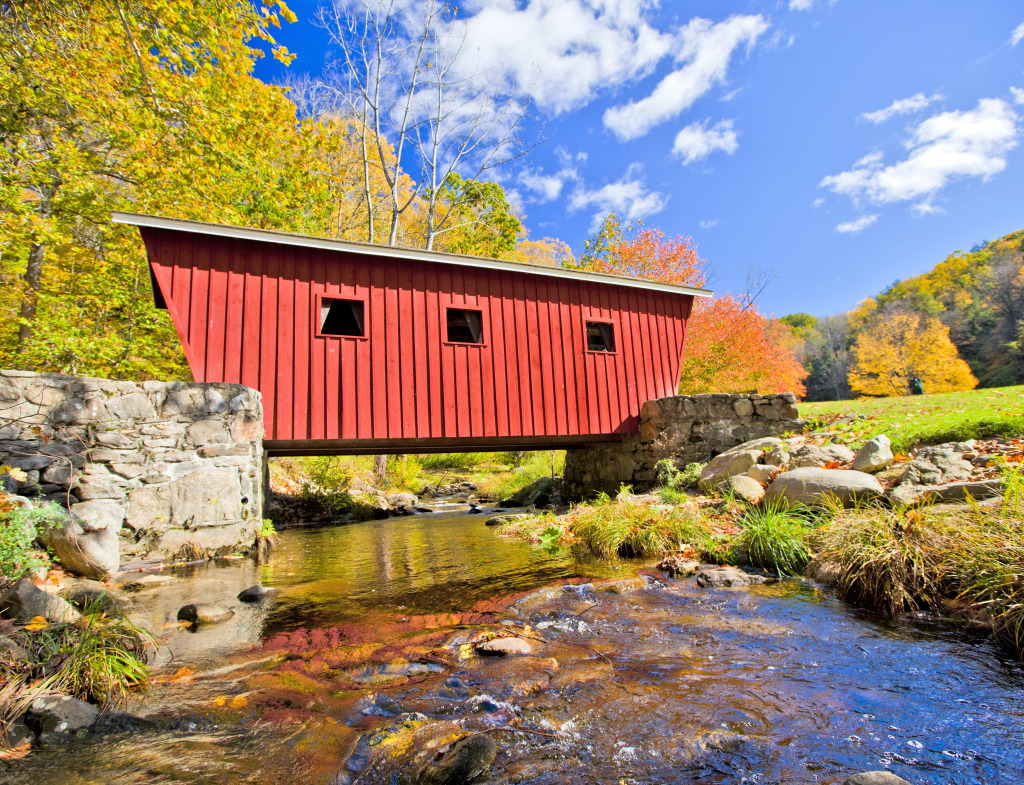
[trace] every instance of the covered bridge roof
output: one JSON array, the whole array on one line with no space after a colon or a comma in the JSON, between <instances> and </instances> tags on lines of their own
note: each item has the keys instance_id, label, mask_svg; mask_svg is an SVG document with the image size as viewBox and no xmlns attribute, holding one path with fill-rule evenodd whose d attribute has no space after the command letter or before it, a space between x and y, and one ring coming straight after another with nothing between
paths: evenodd
<instances>
[{"instance_id":1,"label":"covered bridge roof","mask_svg":"<svg viewBox=\"0 0 1024 785\"><path fill-rule=\"evenodd\" d=\"M211 223L115 211L112 215L113 222L144 227L193 233L299 247L351 252L363 255L506 271L681 294L687 294L699 297L712 297L713 291L637 278L489 258L469 256L401 247L346 241L287 232L237 227Z\"/></svg>"}]
</instances>

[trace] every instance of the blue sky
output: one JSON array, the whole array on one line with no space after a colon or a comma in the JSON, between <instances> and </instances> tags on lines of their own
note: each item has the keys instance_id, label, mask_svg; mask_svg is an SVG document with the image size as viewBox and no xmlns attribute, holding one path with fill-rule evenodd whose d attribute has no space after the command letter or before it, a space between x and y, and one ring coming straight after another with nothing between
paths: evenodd
<instances>
[{"instance_id":1,"label":"blue sky","mask_svg":"<svg viewBox=\"0 0 1024 785\"><path fill-rule=\"evenodd\" d=\"M690 234L717 269L716 291L743 291L749 268L772 269L777 276L757 302L763 311L779 316L802 310L820 315L846 310L891 283L927 270L950 253L1024 227L1024 4L1018 0L711 0L687 2L628 0L467 0L459 5L468 47L501 90L526 103L535 119L524 128L527 139L542 132L546 141L494 175L518 202L533 237L558 236L577 252L608 209L674 234ZM325 34L310 22L319 3L290 0L298 19L277 37L299 56L288 69L269 57L257 64L257 77L278 83L286 72L320 74L330 53Z\"/></svg>"}]
</instances>

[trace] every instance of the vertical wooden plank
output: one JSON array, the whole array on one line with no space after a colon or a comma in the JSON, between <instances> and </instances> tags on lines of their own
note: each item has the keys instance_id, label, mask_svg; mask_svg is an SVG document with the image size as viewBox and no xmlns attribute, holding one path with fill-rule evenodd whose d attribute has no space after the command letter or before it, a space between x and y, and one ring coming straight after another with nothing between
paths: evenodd
<instances>
[{"instance_id":1,"label":"vertical wooden plank","mask_svg":"<svg viewBox=\"0 0 1024 785\"><path fill-rule=\"evenodd\" d=\"M442 434L445 438L458 436L459 430L458 405L458 387L456 383L456 347L447 341L446 314L448 306L452 304L453 279L453 268L447 265L439 266L438 273L440 298L439 299L439 317L441 348L441 383L440 398L443 404L442 415Z\"/></svg>"},{"instance_id":2,"label":"vertical wooden plank","mask_svg":"<svg viewBox=\"0 0 1024 785\"><path fill-rule=\"evenodd\" d=\"M373 373L371 339L373 324L383 316L374 310L371 299L371 272L368 264L353 256L348 271L354 295L364 303L364 339L354 341L354 346L356 361L353 369L355 377L353 405L354 403L357 439L371 438L373 434Z\"/></svg>"},{"instance_id":3,"label":"vertical wooden plank","mask_svg":"<svg viewBox=\"0 0 1024 785\"><path fill-rule=\"evenodd\" d=\"M497 416L498 407L494 371L494 358L499 345L498 333L493 329L493 311L501 302L493 294L496 282L497 271L475 271L473 292L477 305L482 311L482 327L484 334L484 344L477 352L481 416L482 427L478 435L492 437L498 433Z\"/></svg>"},{"instance_id":4,"label":"vertical wooden plank","mask_svg":"<svg viewBox=\"0 0 1024 785\"><path fill-rule=\"evenodd\" d=\"M227 282L227 300L225 309L224 380L231 383L241 383L242 373L245 271L244 245L234 240L225 251L225 257L228 261Z\"/></svg>"},{"instance_id":5,"label":"vertical wooden plank","mask_svg":"<svg viewBox=\"0 0 1024 785\"><path fill-rule=\"evenodd\" d=\"M327 339L320 337L312 337L311 369L312 381L310 393L310 439L327 439L327 389L329 373L327 367ZM312 250L312 266L310 294L311 300L311 326L313 331L318 330L320 322L317 296L323 294L325 290L326 271L325 250Z\"/></svg>"},{"instance_id":6,"label":"vertical wooden plank","mask_svg":"<svg viewBox=\"0 0 1024 785\"><path fill-rule=\"evenodd\" d=\"M651 346L647 321L644 315L644 308L643 291L634 288L630 288L631 296L636 305L635 318L639 347L639 354L642 362L637 364L638 380L638 392L642 392L641 404L656 397L654 383L654 375L652 365Z\"/></svg>"},{"instance_id":7,"label":"vertical wooden plank","mask_svg":"<svg viewBox=\"0 0 1024 785\"><path fill-rule=\"evenodd\" d=\"M629 428L635 431L640 405L638 400L636 382L636 363L638 359L634 353L634 331L632 319L632 303L629 289L623 289L618 292L619 308L619 322L623 372L625 393L625 399L631 422Z\"/></svg>"},{"instance_id":8,"label":"vertical wooden plank","mask_svg":"<svg viewBox=\"0 0 1024 785\"><path fill-rule=\"evenodd\" d=\"M205 366L206 370L206 380L212 382L226 382L224 373L226 330L227 287L229 240L222 238L210 238L206 245L210 250L209 269L209 298L207 304L207 333Z\"/></svg>"},{"instance_id":9,"label":"vertical wooden plank","mask_svg":"<svg viewBox=\"0 0 1024 785\"><path fill-rule=\"evenodd\" d=\"M616 421L615 431L620 433L631 432L635 430L635 424L632 419L633 412L630 405L626 368L626 357L623 324L624 287L612 289L608 286L611 311L615 324L616 340L614 361L617 396Z\"/></svg>"},{"instance_id":10,"label":"vertical wooden plank","mask_svg":"<svg viewBox=\"0 0 1024 785\"><path fill-rule=\"evenodd\" d=\"M504 340L504 352L505 372L507 381L508 435L523 435L522 378L524 372L519 363L519 332L517 328L516 279L521 276L503 272L501 280L502 306L502 329Z\"/></svg>"},{"instance_id":11,"label":"vertical wooden plank","mask_svg":"<svg viewBox=\"0 0 1024 785\"><path fill-rule=\"evenodd\" d=\"M340 439L343 434L343 410L345 405L343 391L346 372L340 338L323 337L325 358L325 431L327 439ZM324 268L324 284L323 293L329 297L339 295L344 255L321 251Z\"/></svg>"},{"instance_id":12,"label":"vertical wooden plank","mask_svg":"<svg viewBox=\"0 0 1024 785\"><path fill-rule=\"evenodd\" d=\"M562 322L562 283L560 279L548 278L548 292L547 311L550 324L551 362L554 390L554 404L555 429L558 434L565 435L570 433L568 422L568 389L571 382L567 379L566 357L570 355L565 344L566 334Z\"/></svg>"},{"instance_id":13,"label":"vertical wooden plank","mask_svg":"<svg viewBox=\"0 0 1024 785\"><path fill-rule=\"evenodd\" d=\"M293 412L294 338L295 282L292 276L295 248L290 246L270 246L279 270L277 283L278 299L278 321L277 346L275 362L276 374L276 393L278 429L276 439L291 439L293 431Z\"/></svg>"},{"instance_id":14,"label":"vertical wooden plank","mask_svg":"<svg viewBox=\"0 0 1024 785\"><path fill-rule=\"evenodd\" d=\"M281 438L278 424L276 390L277 334L277 320L279 309L277 280L278 264L274 247L260 243L260 253L263 259L261 284L260 325L260 362L258 387L263 396L266 438L273 439Z\"/></svg>"},{"instance_id":15,"label":"vertical wooden plank","mask_svg":"<svg viewBox=\"0 0 1024 785\"><path fill-rule=\"evenodd\" d=\"M397 354L397 379L389 379L389 389L395 391L398 397L399 433L402 437L409 438L415 436L415 401L416 389L413 334L412 289L412 264L404 261L391 261L395 271L389 280L397 290L396 297L397 318L395 324L397 337L392 354Z\"/></svg>"},{"instance_id":16,"label":"vertical wooden plank","mask_svg":"<svg viewBox=\"0 0 1024 785\"><path fill-rule=\"evenodd\" d=\"M372 264L370 301L371 305L371 360L373 384L372 393L373 423L373 439L389 438L389 416L388 403L387 334L386 323L389 315L385 306L386 269L384 263Z\"/></svg>"},{"instance_id":17,"label":"vertical wooden plank","mask_svg":"<svg viewBox=\"0 0 1024 785\"><path fill-rule=\"evenodd\" d=\"M490 385L493 392L493 428L495 436L507 436L509 432L508 419L508 391L511 384L507 371L506 358L506 338L504 326L504 299L502 295L503 284L506 274L499 271L493 271L487 279L488 295L488 312L490 331L488 349Z\"/></svg>"},{"instance_id":18,"label":"vertical wooden plank","mask_svg":"<svg viewBox=\"0 0 1024 785\"><path fill-rule=\"evenodd\" d=\"M588 403L589 399L587 371L586 343L582 305L582 286L579 282L573 281L568 284L570 289L569 302L572 359L574 371L575 386L574 395L575 407L578 424L578 433L585 434L591 433Z\"/></svg>"},{"instance_id":19,"label":"vertical wooden plank","mask_svg":"<svg viewBox=\"0 0 1024 785\"><path fill-rule=\"evenodd\" d=\"M535 302L539 329L538 334L538 344L541 373L541 382L543 406L543 433L550 436L558 433L555 410L557 405L555 394L555 372L553 355L551 315L548 277L535 276L536 292Z\"/></svg>"},{"instance_id":20,"label":"vertical wooden plank","mask_svg":"<svg viewBox=\"0 0 1024 785\"><path fill-rule=\"evenodd\" d=\"M654 301L653 293L647 290L642 290L645 304L645 314L648 325L651 345L652 367L655 384L654 394L656 398L665 397L667 385L665 381L664 354L657 316L655 313L656 305Z\"/></svg>"},{"instance_id":21,"label":"vertical wooden plank","mask_svg":"<svg viewBox=\"0 0 1024 785\"><path fill-rule=\"evenodd\" d=\"M472 434L472 408L471 383L469 377L469 353L476 350L463 345L456 345L454 353L455 365L454 383L456 392L456 410L457 433L458 437L466 437ZM459 308L467 306L466 285L466 268L453 268L452 277L452 305Z\"/></svg>"},{"instance_id":22,"label":"vertical wooden plank","mask_svg":"<svg viewBox=\"0 0 1024 785\"><path fill-rule=\"evenodd\" d=\"M427 359L426 302L425 304L426 272L424 263L417 263L412 271L411 314L410 328L412 345L412 355L410 363L415 412L413 434L417 438L430 438L429 409L430 396L428 381L429 373Z\"/></svg>"},{"instance_id":23,"label":"vertical wooden plank","mask_svg":"<svg viewBox=\"0 0 1024 785\"><path fill-rule=\"evenodd\" d=\"M530 434L535 435L545 434L544 413L543 359L539 338L539 321L537 297L537 277L529 276L526 281L525 294L526 333L528 349L527 360L530 370L530 398L532 410Z\"/></svg>"},{"instance_id":24,"label":"vertical wooden plank","mask_svg":"<svg viewBox=\"0 0 1024 785\"><path fill-rule=\"evenodd\" d=\"M619 414L619 394L617 368L621 354L621 350L617 345L614 353L606 353L601 356L607 397L604 410L606 419L603 428L606 433L618 432L621 421ZM601 308L601 319L608 321L615 322L609 285L598 285ZM613 333L618 333L617 324L613 329ZM618 339L617 334L613 340Z\"/></svg>"},{"instance_id":25,"label":"vertical wooden plank","mask_svg":"<svg viewBox=\"0 0 1024 785\"><path fill-rule=\"evenodd\" d=\"M444 435L444 411L445 405L442 395L443 381L442 348L444 315L439 293L440 289L439 269L441 265L431 264L426 268L425 301L425 319L427 347L425 352L427 359L427 376L429 396L429 428L428 435L435 438Z\"/></svg>"},{"instance_id":26,"label":"vertical wooden plank","mask_svg":"<svg viewBox=\"0 0 1024 785\"><path fill-rule=\"evenodd\" d=\"M209 265L210 261L210 248L208 242L193 242L193 265L191 277L191 289L189 327L189 341L193 351L195 366L192 370L197 382L208 382L206 365L207 357L207 321L210 281Z\"/></svg>"},{"instance_id":27,"label":"vertical wooden plank","mask_svg":"<svg viewBox=\"0 0 1024 785\"><path fill-rule=\"evenodd\" d=\"M313 329L311 314L310 272L312 251L307 248L294 248L293 253L293 267L295 284L294 301L294 319L292 328L294 352L294 369L292 379L292 439L310 439L310 401L309 396L311 348Z\"/></svg>"}]
</instances>

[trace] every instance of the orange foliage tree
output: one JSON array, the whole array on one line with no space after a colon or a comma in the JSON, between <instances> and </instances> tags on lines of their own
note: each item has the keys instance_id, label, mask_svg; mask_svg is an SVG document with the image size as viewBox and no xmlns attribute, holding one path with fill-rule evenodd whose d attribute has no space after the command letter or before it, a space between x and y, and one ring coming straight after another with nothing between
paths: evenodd
<instances>
[{"instance_id":1,"label":"orange foliage tree","mask_svg":"<svg viewBox=\"0 0 1024 785\"><path fill-rule=\"evenodd\" d=\"M808 375L792 349L789 327L760 313L748 298L727 295L713 299L696 298L689 323L679 391L684 394L744 392L756 390L763 393L790 391L802 396L806 391L803 381ZM614 215L610 213L595 236L587 240L576 268L667 282L683 286L702 287L708 282L710 268L707 261L698 255L696 243L691 237L679 235L668 239L661 230L629 226L624 229Z\"/></svg>"}]
</instances>

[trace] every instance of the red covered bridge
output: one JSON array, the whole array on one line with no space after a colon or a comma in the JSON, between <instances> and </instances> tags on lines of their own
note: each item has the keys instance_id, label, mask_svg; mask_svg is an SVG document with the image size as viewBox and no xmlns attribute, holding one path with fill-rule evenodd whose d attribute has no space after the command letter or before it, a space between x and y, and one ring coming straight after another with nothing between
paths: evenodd
<instances>
[{"instance_id":1,"label":"red covered bridge","mask_svg":"<svg viewBox=\"0 0 1024 785\"><path fill-rule=\"evenodd\" d=\"M561 448L617 439L619 434L637 431L639 409L646 400L675 394L692 301L711 292L650 281L511 262L138 215L116 213L114 221L139 226L148 252L156 305L169 311L196 381L240 383L260 390L264 400L267 449L270 455Z\"/></svg>"}]
</instances>

